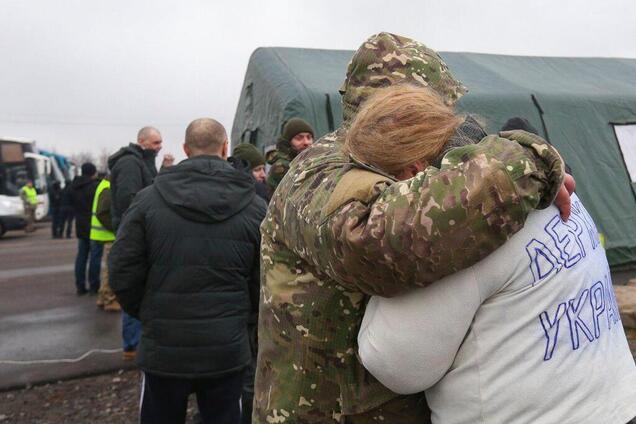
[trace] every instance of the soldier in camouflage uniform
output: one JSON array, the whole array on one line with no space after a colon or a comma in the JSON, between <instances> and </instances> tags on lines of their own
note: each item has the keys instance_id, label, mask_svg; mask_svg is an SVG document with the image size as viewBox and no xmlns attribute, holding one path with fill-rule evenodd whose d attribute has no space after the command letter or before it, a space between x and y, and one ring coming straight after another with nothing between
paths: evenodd
<instances>
[{"instance_id":1,"label":"soldier in camouflage uniform","mask_svg":"<svg viewBox=\"0 0 636 424\"><path fill-rule=\"evenodd\" d=\"M275 191L278 185L287 172L291 162L297 155L310 146L313 142L314 132L311 126L305 121L299 118L292 118L285 123L282 133L276 145L276 150L268 154L268 162L271 166L267 179L267 184L272 194ZM296 137L299 137L296 143Z\"/></svg>"},{"instance_id":2,"label":"soldier in camouflage uniform","mask_svg":"<svg viewBox=\"0 0 636 424\"><path fill-rule=\"evenodd\" d=\"M278 187L262 226L261 296L258 356L253 423L427 423L429 415L423 396L400 397L383 386L361 366L357 358L357 335L368 295L392 296L430 283L475 263L497 248L522 227L529 210L549 206L564 179L563 162L557 152L543 140L530 139L522 131L489 137L481 143L448 152L438 168L430 167L410 180L395 181L391 176L353 160L341 151L348 125L363 100L376 89L404 81L431 87L452 105L466 90L454 79L438 54L415 41L383 32L368 39L353 56L342 90L344 124L297 157ZM470 130L474 125L468 122L468 129L460 127L454 139L479 140L484 132Z\"/></svg>"}]
</instances>

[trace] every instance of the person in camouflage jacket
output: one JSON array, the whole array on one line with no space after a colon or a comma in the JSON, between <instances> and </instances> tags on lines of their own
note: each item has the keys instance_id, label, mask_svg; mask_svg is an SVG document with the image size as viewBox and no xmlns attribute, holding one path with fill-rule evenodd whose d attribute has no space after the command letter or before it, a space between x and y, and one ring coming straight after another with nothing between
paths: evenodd
<instances>
[{"instance_id":1,"label":"person in camouflage jacket","mask_svg":"<svg viewBox=\"0 0 636 424\"><path fill-rule=\"evenodd\" d=\"M297 155L312 145L314 136L313 128L305 120L298 118L292 118L287 121L283 127L282 133L276 145L276 149L269 154L268 162L271 166L269 172L266 182L271 193L275 191L278 185L289 169L290 163Z\"/></svg>"},{"instance_id":2,"label":"person in camouflage jacket","mask_svg":"<svg viewBox=\"0 0 636 424\"><path fill-rule=\"evenodd\" d=\"M342 91L344 125L296 157L277 189L261 229L261 299L259 325L259 350L255 388L253 423L427 423L430 415L422 395L406 397L390 392L362 367L357 357L357 334L369 295L392 296L426 285L476 263L505 242L511 235L521 229L530 210L551 205L564 180L563 160L549 144L518 131L490 137L475 145L485 134L469 120L459 128L451 143L469 146L447 152L439 168L430 167L409 180L398 181L378 170L355 161L342 151L348 125L361 103L378 88L402 82L430 86L451 106L466 90L454 79L438 54L414 40L383 32L367 39L351 59Z\"/></svg>"}]
</instances>

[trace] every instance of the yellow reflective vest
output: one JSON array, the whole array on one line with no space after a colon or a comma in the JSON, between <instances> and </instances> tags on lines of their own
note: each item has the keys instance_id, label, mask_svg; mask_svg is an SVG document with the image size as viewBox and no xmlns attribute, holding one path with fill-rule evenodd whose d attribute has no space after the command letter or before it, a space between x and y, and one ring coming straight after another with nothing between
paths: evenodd
<instances>
[{"instance_id":1,"label":"yellow reflective vest","mask_svg":"<svg viewBox=\"0 0 636 424\"><path fill-rule=\"evenodd\" d=\"M33 205L37 205L38 201L37 196L37 192L35 188L26 185L21 188L22 195L25 200L30 204Z\"/></svg>"},{"instance_id":2,"label":"yellow reflective vest","mask_svg":"<svg viewBox=\"0 0 636 424\"><path fill-rule=\"evenodd\" d=\"M90 235L90 239L96 241L107 242L111 242L115 240L115 235L113 232L106 229L99 220L96 215L99 196L106 189L110 189L110 181L103 179L97 187L94 197L92 207L92 211Z\"/></svg>"}]
</instances>

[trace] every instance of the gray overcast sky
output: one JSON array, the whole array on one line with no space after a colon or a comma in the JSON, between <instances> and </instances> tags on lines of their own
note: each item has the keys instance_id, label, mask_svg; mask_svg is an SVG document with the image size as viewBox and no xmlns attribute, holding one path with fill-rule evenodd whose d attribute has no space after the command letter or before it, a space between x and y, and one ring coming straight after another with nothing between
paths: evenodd
<instances>
[{"instance_id":1,"label":"gray overcast sky","mask_svg":"<svg viewBox=\"0 0 636 424\"><path fill-rule=\"evenodd\" d=\"M37 139L40 148L49 148L68 155L82 151L97 153L105 149L112 151L134 139L137 130L144 125L155 125L163 132L165 150L183 158L180 146L186 126L194 118L205 116L217 118L230 131L249 56L258 46L279 46L339 49L355 49L367 36L380 31L389 31L415 38L438 50L550 56L596 56L636 58L636 2L632 0L575 1L571 0L463 0L380 1L374 0L268 1L122 0L96 1L82 0L0 0L1 51L4 65L0 77L0 135Z\"/></svg>"}]
</instances>

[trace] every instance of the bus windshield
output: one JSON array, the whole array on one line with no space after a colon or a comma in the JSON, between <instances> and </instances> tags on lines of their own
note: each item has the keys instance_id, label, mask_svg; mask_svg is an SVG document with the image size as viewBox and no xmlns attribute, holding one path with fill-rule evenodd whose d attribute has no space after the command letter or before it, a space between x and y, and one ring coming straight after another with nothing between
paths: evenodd
<instances>
[{"instance_id":1,"label":"bus windshield","mask_svg":"<svg viewBox=\"0 0 636 424\"><path fill-rule=\"evenodd\" d=\"M36 190L40 193L45 191L41 186L40 178L35 178L35 164L33 160L28 159L24 162L20 163L4 164L0 178L0 194L4 194L10 196L16 196L20 195L20 189L25 186L28 180L32 180Z\"/></svg>"},{"instance_id":2,"label":"bus windshield","mask_svg":"<svg viewBox=\"0 0 636 424\"><path fill-rule=\"evenodd\" d=\"M30 179L33 183L38 194L45 194L47 190L46 178L48 161L45 157L34 153L34 149L33 142L26 142L7 139L0 139L0 195L19 196L20 189L26 185Z\"/></svg>"},{"instance_id":3,"label":"bus windshield","mask_svg":"<svg viewBox=\"0 0 636 424\"><path fill-rule=\"evenodd\" d=\"M47 188L43 184L42 179L35 177L38 175L36 162L32 159L27 159L23 162L19 163L7 163L0 165L0 194L11 196L18 196L20 190L27 182L29 180L33 181L34 185L38 194L45 193Z\"/></svg>"}]
</instances>

